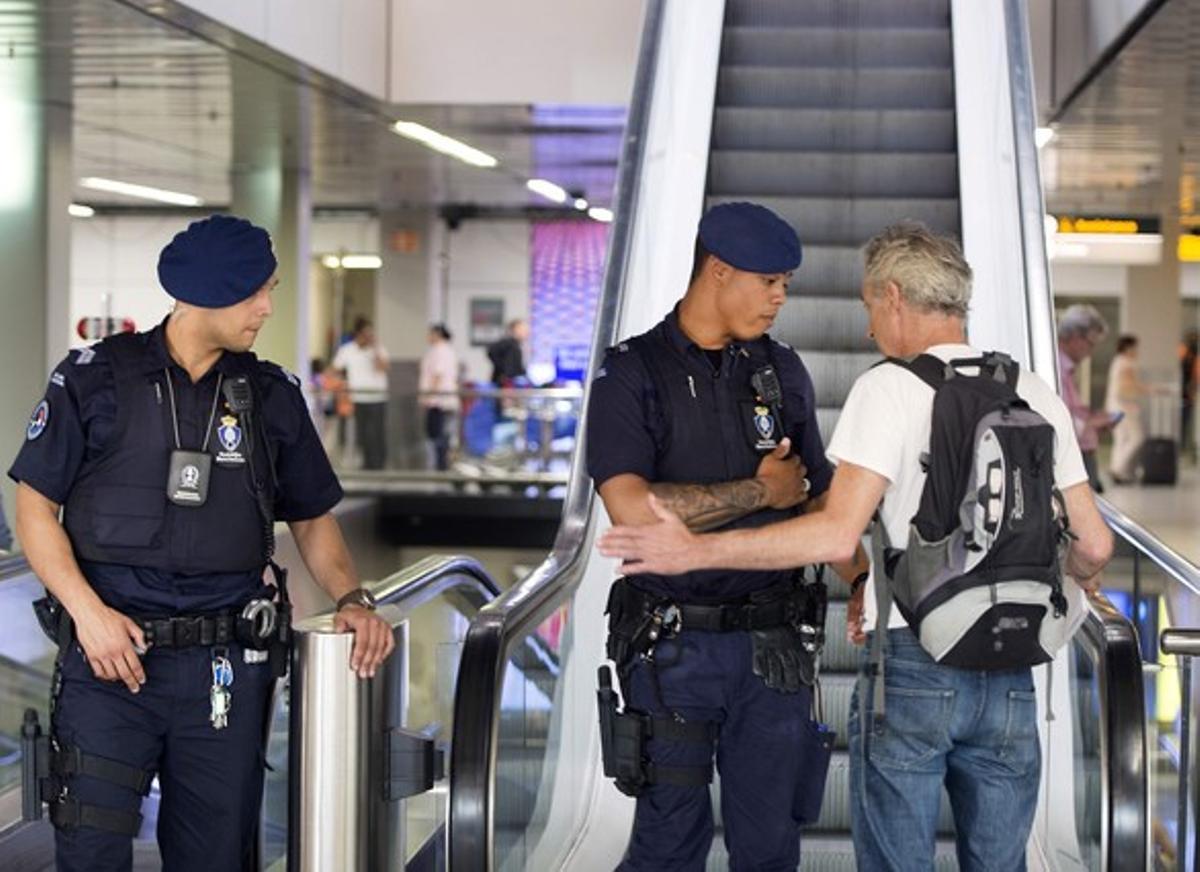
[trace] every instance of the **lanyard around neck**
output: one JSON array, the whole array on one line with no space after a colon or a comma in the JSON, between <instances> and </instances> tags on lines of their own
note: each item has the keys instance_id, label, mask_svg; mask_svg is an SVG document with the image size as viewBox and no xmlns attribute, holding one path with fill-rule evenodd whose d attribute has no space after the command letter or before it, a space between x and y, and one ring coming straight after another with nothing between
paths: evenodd
<instances>
[{"instance_id":1,"label":"lanyard around neck","mask_svg":"<svg viewBox=\"0 0 1200 872\"><path fill-rule=\"evenodd\" d=\"M174 437L176 450L182 450L180 436L175 394L173 388L173 380L168 368L164 368L171 408ZM212 431L223 379L223 374L219 372L211 408L210 415L206 429L203 443L200 451L203 453L207 452L210 437Z\"/></svg>"}]
</instances>

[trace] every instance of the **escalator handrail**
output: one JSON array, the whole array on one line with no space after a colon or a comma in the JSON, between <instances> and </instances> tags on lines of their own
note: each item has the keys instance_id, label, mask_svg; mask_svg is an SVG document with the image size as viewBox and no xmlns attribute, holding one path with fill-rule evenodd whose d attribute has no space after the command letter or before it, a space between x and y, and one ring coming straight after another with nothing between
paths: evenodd
<instances>
[{"instance_id":1,"label":"escalator handrail","mask_svg":"<svg viewBox=\"0 0 1200 872\"><path fill-rule=\"evenodd\" d=\"M531 575L481 611L472 622L465 639L455 697L455 737L450 776L449 865L451 869L493 869L493 799L500 704L508 651L570 596L581 581L587 562L585 548L593 518L594 494L585 468L586 432L581 427L573 457L562 520L550 555ZM650 106L656 72L665 0L648 0L616 187L613 224L587 372L597 372L606 349L616 342L633 241L634 223L649 124ZM586 389L580 418L585 420L592 387Z\"/></svg>"},{"instance_id":2,"label":"escalator handrail","mask_svg":"<svg viewBox=\"0 0 1200 872\"><path fill-rule=\"evenodd\" d=\"M32 569L25 555L19 553L8 555L0 559L0 583L2 583L16 577L32 572Z\"/></svg>"},{"instance_id":3,"label":"escalator handrail","mask_svg":"<svg viewBox=\"0 0 1200 872\"><path fill-rule=\"evenodd\" d=\"M467 577L478 590L489 595L488 599L492 601L501 594L501 589L484 567L472 557L432 555L370 585L372 593L380 605L399 605L419 596L433 596L458 585L463 577Z\"/></svg>"},{"instance_id":4,"label":"escalator handrail","mask_svg":"<svg viewBox=\"0 0 1200 872\"><path fill-rule=\"evenodd\" d=\"M1101 710L1104 722L1101 734L1102 800L1102 869L1115 871L1145 867L1149 843L1148 810L1148 757L1143 664L1138 636L1134 625L1103 596L1090 599L1090 613L1080 632L1097 653L1101 669Z\"/></svg>"},{"instance_id":5,"label":"escalator handrail","mask_svg":"<svg viewBox=\"0 0 1200 872\"><path fill-rule=\"evenodd\" d=\"M1050 283L1045 231L1045 213L1035 133L1038 123L1026 6L1026 0L1005 0L1005 22L1017 189L1025 285L1026 324L1028 331L1030 368L1053 385L1057 385L1057 343L1055 333L1054 300Z\"/></svg>"},{"instance_id":6,"label":"escalator handrail","mask_svg":"<svg viewBox=\"0 0 1200 872\"><path fill-rule=\"evenodd\" d=\"M1174 580L1188 588L1191 593L1200 596L1200 568L1185 558L1104 498L1097 497L1096 501L1102 516L1114 532L1160 568Z\"/></svg>"}]
</instances>

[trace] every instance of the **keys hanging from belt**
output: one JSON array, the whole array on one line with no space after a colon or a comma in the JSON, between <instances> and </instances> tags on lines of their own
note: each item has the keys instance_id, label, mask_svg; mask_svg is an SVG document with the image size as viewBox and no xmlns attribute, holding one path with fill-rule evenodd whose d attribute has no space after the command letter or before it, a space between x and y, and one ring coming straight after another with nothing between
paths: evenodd
<instances>
[{"instance_id":1,"label":"keys hanging from belt","mask_svg":"<svg viewBox=\"0 0 1200 872\"><path fill-rule=\"evenodd\" d=\"M210 691L210 721L214 729L224 729L228 724L228 716L231 706L232 695L229 689L233 682L233 668L226 648L214 648L211 665L212 675L212 685Z\"/></svg>"}]
</instances>

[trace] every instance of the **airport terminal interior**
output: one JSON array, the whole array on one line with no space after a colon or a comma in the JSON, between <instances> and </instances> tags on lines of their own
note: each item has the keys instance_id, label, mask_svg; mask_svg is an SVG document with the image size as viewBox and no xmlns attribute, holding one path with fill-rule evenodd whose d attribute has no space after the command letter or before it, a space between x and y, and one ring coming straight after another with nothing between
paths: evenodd
<instances>
[{"instance_id":1,"label":"airport terminal interior","mask_svg":"<svg viewBox=\"0 0 1200 872\"><path fill-rule=\"evenodd\" d=\"M1031 870L1198 870L1200 858L1197 692L1190 654L1200 653L1200 471L1195 413L1200 367L1200 0L115 0L0 0L0 414L0 457L6 470L35 426L29 419L63 356L117 333L151 330L172 310L155 270L160 250L191 222L216 213L243 216L270 231L280 282L254 352L293 373L346 496L334 510L361 575L395 630L396 653L372 680L335 668L349 650L286 525L277 525L277 559L290 568L294 624L290 671L274 693L256 869L319 872L358 870L613 870L624 854L635 806L603 773L595 675L605 660L605 602L619 566L595 548L610 521L585 469L582 426L605 349L660 322L687 288L699 216L714 204L749 200L770 207L799 233L804 255L770 335L793 346L813 379L820 431L827 443L852 383L879 359L861 299L864 243L886 226L910 218L960 240L975 277L968 331L973 346L1001 350L1107 417L1095 456L1097 502L1117 544L1082 627L1051 664L1035 668L1043 779L1026 859ZM23 718L31 707L46 721L55 652L29 607L44 591L11 531L16 485L5 477L0 493L0 871L54 869L54 830L22 800ZM862 649L846 640L847 589L832 580L820 674L824 719L836 734L820 816L801 831L801 870L853 871L847 719ZM1055 320L1077 303L1091 306L1108 327L1070 374L1061 373ZM160 787L153 783L143 803L133 869L163 869L155 836ZM935 868L957 870L953 818L943 797ZM730 868L719 804L708 870Z\"/></svg>"}]
</instances>

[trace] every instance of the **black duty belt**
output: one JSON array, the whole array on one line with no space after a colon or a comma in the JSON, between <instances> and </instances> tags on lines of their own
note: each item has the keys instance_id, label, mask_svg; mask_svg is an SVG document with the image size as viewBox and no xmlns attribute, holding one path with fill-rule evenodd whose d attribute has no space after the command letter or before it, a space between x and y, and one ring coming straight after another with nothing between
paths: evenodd
<instances>
[{"instance_id":1,"label":"black duty belt","mask_svg":"<svg viewBox=\"0 0 1200 872\"><path fill-rule=\"evenodd\" d=\"M149 646L179 648L202 646L225 645L235 642L257 650L265 650L276 642L285 644L289 641L291 611L289 602L276 602L263 598L250 601L240 610L205 614L164 617L134 617L141 628Z\"/></svg>"},{"instance_id":2,"label":"black duty belt","mask_svg":"<svg viewBox=\"0 0 1200 872\"><path fill-rule=\"evenodd\" d=\"M214 615L180 616L165 618L141 618L135 619L141 626L147 645L158 647L169 647L178 648L230 644L237 640L237 627L238 613L226 613Z\"/></svg>"},{"instance_id":3,"label":"black duty belt","mask_svg":"<svg viewBox=\"0 0 1200 872\"><path fill-rule=\"evenodd\" d=\"M795 596L785 596L769 602L752 602L732 604L708 605L682 603L674 604L679 614L681 628L719 632L744 631L767 629L796 622L800 616L799 604Z\"/></svg>"}]
</instances>

